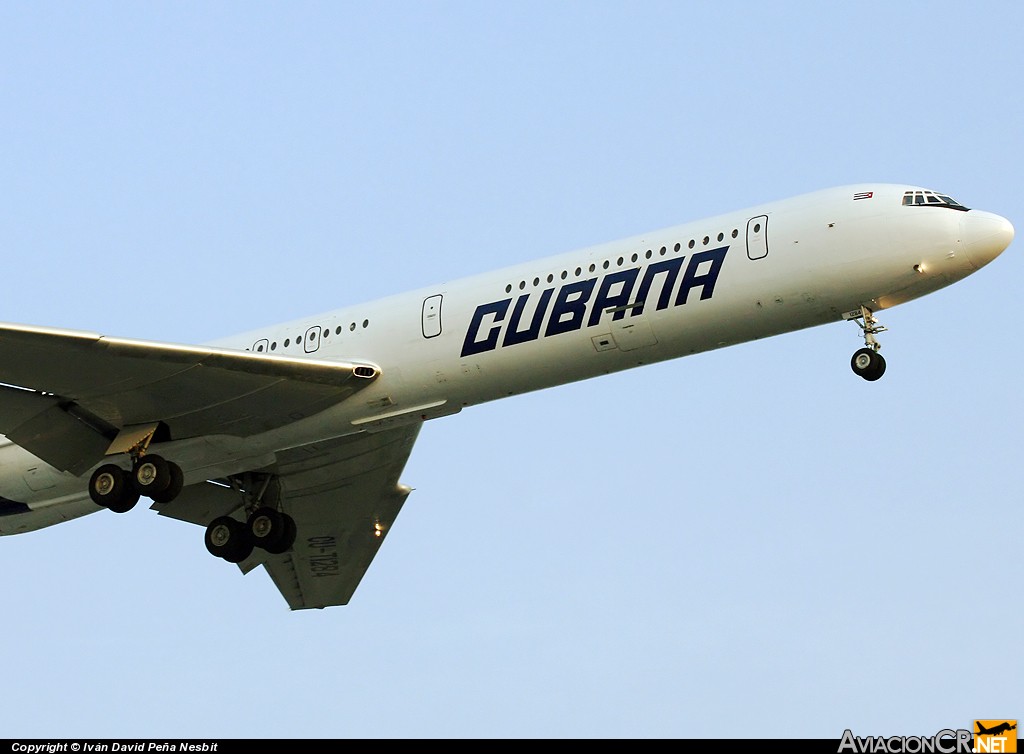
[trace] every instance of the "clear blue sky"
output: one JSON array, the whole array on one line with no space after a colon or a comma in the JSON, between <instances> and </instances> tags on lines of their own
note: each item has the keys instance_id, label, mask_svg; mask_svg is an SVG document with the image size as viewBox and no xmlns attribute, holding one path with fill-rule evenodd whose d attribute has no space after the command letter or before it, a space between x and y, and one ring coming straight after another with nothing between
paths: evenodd
<instances>
[{"instance_id":1,"label":"clear blue sky","mask_svg":"<svg viewBox=\"0 0 1024 754\"><path fill-rule=\"evenodd\" d=\"M754 736L927 735L980 718L1024 718L1020 536L1023 531L1021 241L985 270L953 287L882 314L888 372L878 384L860 381L848 368L858 328L842 323L482 406L426 425L402 479L416 488L349 607L291 613L263 570L247 575L205 553L201 528L157 517L142 506L125 516L102 513L36 533L0 539L4 651L0 737L655 737ZM5 262L0 320L192 343L811 190L860 181L911 182L1024 223L1021 4L1016 2L698 3L668 2L0 3L0 251Z\"/></svg>"}]
</instances>

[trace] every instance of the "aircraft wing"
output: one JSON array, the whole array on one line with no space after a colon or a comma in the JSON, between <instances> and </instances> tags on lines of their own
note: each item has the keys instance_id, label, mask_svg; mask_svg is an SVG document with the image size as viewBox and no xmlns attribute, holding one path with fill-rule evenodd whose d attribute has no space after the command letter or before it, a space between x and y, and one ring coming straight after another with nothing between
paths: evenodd
<instances>
[{"instance_id":1,"label":"aircraft wing","mask_svg":"<svg viewBox=\"0 0 1024 754\"><path fill-rule=\"evenodd\" d=\"M58 469L80 474L101 460L120 431L128 427L162 424L174 440L209 434L250 435L279 427L338 403L372 382L380 370L371 364L287 357L222 348L189 346L109 337L93 333L0 323L0 433Z\"/></svg>"},{"instance_id":2,"label":"aircraft wing","mask_svg":"<svg viewBox=\"0 0 1024 754\"><path fill-rule=\"evenodd\" d=\"M292 610L347 604L390 529L411 489L398 482L422 423L417 423L374 433L363 433L279 453L275 466L262 470L276 478L277 488L268 489L268 496L295 520L299 534L291 551L277 556L256 548L248 559L238 564L245 574L262 564ZM161 514L205 526L218 516L232 515L240 521L246 520L240 492L214 483L189 486L172 503L151 505Z\"/></svg>"}]
</instances>

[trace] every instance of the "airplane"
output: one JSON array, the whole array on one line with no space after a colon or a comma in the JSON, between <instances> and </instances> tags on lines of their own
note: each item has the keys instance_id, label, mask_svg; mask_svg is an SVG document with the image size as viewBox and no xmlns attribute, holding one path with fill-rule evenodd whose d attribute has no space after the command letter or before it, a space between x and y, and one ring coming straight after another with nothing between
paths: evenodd
<instances>
[{"instance_id":1,"label":"airplane","mask_svg":"<svg viewBox=\"0 0 1024 754\"><path fill-rule=\"evenodd\" d=\"M1007 721L994 726L990 729L984 727L981 723L976 721L976 724L978 728L977 735L988 735L997 736L1017 728L1016 724L1012 725Z\"/></svg>"},{"instance_id":2,"label":"airplane","mask_svg":"<svg viewBox=\"0 0 1024 754\"><path fill-rule=\"evenodd\" d=\"M180 345L21 324L0 324L0 535L26 533L102 510L126 513L144 496L160 515L204 526L207 551L248 573L262 564L292 610L347 605L412 489L398 481L422 424L477 404L832 322L854 321L864 342L851 358L852 372L872 383L885 372L877 312L939 290L985 267L1011 244L1015 229L1001 216L962 205L947 194L911 185L876 183L827 189L242 333L203 345Z\"/></svg>"}]
</instances>

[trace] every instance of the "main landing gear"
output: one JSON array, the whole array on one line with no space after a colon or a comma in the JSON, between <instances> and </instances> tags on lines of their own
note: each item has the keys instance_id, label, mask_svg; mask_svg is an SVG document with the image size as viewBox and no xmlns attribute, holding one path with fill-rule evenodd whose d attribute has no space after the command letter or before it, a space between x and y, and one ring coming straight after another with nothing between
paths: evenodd
<instances>
[{"instance_id":1,"label":"main landing gear","mask_svg":"<svg viewBox=\"0 0 1024 754\"><path fill-rule=\"evenodd\" d=\"M206 547L211 554L233 563L238 563L250 556L253 550L258 547L272 554L281 554L288 551L296 541L297 529L294 519L273 504L279 497L279 488L274 477L270 475L248 474L230 480L234 488L242 493L248 514L245 523L231 516L221 516L213 520L207 528L205 539Z\"/></svg>"},{"instance_id":2,"label":"main landing gear","mask_svg":"<svg viewBox=\"0 0 1024 754\"><path fill-rule=\"evenodd\" d=\"M221 516L214 520L207 528L205 539L206 547L211 554L233 563L237 563L247 558L257 546L272 554L281 554L289 550L294 543L297 532L296 525L291 516L275 509L262 506L249 515L245 524L230 516Z\"/></svg>"},{"instance_id":3,"label":"main landing gear","mask_svg":"<svg viewBox=\"0 0 1024 754\"><path fill-rule=\"evenodd\" d=\"M183 472L178 465L155 455L133 454L132 470L126 471L115 464L106 464L99 467L90 478L89 493L92 500L98 505L122 514L132 509L143 495L158 503L169 503L181 492L184 480Z\"/></svg>"},{"instance_id":4,"label":"main landing gear","mask_svg":"<svg viewBox=\"0 0 1024 754\"><path fill-rule=\"evenodd\" d=\"M247 473L228 479L233 489L240 493L247 516L244 522L231 516L221 516L213 520L206 529L205 544L210 554L236 564L249 557L256 547L272 554L282 554L291 549L297 537L297 527L293 518L279 509L280 488L275 475L256 473ZM159 456L138 453L132 448L133 462L131 470L127 471L114 464L103 464L93 474L89 483L90 498L97 504L118 513L129 512L143 495L158 503L170 503L182 490L184 478L180 466Z\"/></svg>"},{"instance_id":5,"label":"main landing gear","mask_svg":"<svg viewBox=\"0 0 1024 754\"><path fill-rule=\"evenodd\" d=\"M851 366L854 373L869 381L876 381L884 374L886 367L886 361L879 352L881 346L874 337L878 333L885 331L885 327L880 325L870 309L862 305L859 317L852 317L864 333L865 347L856 351L851 360Z\"/></svg>"}]
</instances>

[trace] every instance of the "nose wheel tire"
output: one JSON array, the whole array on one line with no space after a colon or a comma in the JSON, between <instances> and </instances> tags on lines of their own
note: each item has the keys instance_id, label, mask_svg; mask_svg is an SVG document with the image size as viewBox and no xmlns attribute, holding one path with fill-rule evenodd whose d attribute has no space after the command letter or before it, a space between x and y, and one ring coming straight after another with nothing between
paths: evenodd
<instances>
[{"instance_id":1,"label":"nose wheel tire","mask_svg":"<svg viewBox=\"0 0 1024 754\"><path fill-rule=\"evenodd\" d=\"M866 380L871 381L876 381L884 374L886 367L885 359L876 351L870 348L863 348L856 351L851 360L851 367L854 373Z\"/></svg>"}]
</instances>

